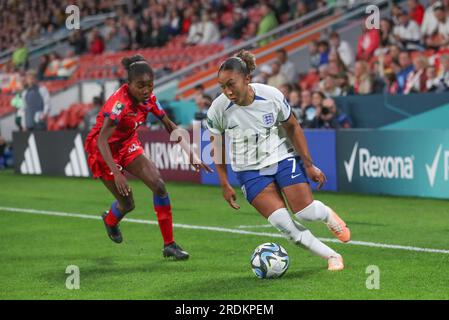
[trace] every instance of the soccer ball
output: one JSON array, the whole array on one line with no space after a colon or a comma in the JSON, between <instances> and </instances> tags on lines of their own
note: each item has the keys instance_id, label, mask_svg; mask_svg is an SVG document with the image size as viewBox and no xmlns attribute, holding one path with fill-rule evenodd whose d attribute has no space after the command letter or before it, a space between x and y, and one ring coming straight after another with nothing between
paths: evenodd
<instances>
[{"instance_id":1,"label":"soccer ball","mask_svg":"<svg viewBox=\"0 0 449 320\"><path fill-rule=\"evenodd\" d=\"M264 243L257 247L251 257L251 266L253 271L257 277L262 278L278 278L284 275L287 270L289 266L289 258L287 253L285 249L281 246L275 243Z\"/></svg>"}]
</instances>

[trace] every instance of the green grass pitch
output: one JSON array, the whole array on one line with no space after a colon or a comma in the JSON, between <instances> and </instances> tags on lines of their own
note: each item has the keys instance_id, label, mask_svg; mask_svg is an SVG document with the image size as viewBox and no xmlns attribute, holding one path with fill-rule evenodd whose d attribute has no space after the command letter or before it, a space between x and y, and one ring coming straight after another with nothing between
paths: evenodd
<instances>
[{"instance_id":1,"label":"green grass pitch","mask_svg":"<svg viewBox=\"0 0 449 320\"><path fill-rule=\"evenodd\" d=\"M162 240L158 226L124 221L121 226L125 241L119 246L108 239L101 220L87 219L16 212L0 209L0 299L258 299L449 299L449 254L413 251L349 244L327 243L345 257L346 269L340 272L329 272L325 261L291 244L287 240L270 236L229 233L203 229L175 228L175 239L192 255L188 261L178 262L164 259L161 254ZM376 243L449 250L449 201L331 193L315 193L316 197L335 209L351 228L353 240ZM97 216L111 204L112 197L99 181L88 179L24 176L16 175L9 171L1 171L0 176L0 206L91 215ZM263 227L267 223L243 198L238 190L240 211L233 211L222 198L220 189L216 187L176 183L168 183L173 209L174 223L195 226L215 227L277 234L275 228ZM255 247L264 242L276 242L287 248L291 261L290 268L282 279L258 280L250 269L249 258ZM157 221L152 206L152 193L139 181L131 181L137 207L128 218ZM66 289L66 268L70 265L77 265L80 271L80 290ZM380 271L380 288L371 290L366 288L367 268L371 265L378 266ZM315 235L324 238L333 238L326 225L316 222L306 224ZM240 225L261 227L239 229Z\"/></svg>"}]
</instances>

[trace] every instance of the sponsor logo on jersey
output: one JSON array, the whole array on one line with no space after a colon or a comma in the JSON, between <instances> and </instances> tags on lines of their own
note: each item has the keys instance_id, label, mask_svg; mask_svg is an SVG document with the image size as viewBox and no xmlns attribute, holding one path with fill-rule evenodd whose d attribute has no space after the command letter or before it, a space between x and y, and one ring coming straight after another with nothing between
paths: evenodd
<instances>
[{"instance_id":1,"label":"sponsor logo on jersey","mask_svg":"<svg viewBox=\"0 0 449 320\"><path fill-rule=\"evenodd\" d=\"M112 114L117 115L117 116L121 113L124 108L124 105L119 101L117 101L114 105L113 109L112 110Z\"/></svg>"},{"instance_id":2,"label":"sponsor logo on jersey","mask_svg":"<svg viewBox=\"0 0 449 320\"><path fill-rule=\"evenodd\" d=\"M134 143L134 144L131 145L128 149L128 153L131 153L139 149L140 147L140 146Z\"/></svg>"}]
</instances>

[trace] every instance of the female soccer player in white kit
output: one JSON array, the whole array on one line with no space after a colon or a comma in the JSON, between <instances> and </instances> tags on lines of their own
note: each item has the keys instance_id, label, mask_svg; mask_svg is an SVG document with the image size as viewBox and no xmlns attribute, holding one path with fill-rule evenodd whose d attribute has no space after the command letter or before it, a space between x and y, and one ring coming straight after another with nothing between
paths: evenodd
<instances>
[{"instance_id":1,"label":"female soccer player in white kit","mask_svg":"<svg viewBox=\"0 0 449 320\"><path fill-rule=\"evenodd\" d=\"M318 200L314 200L308 179L319 183L318 190L326 180L325 175L313 164L304 134L300 126L284 96L278 89L264 84L250 83L251 73L256 67L254 55L247 51L242 51L236 56L229 58L221 64L218 73L218 80L223 93L214 100L207 114L207 124L212 136L214 151L214 159L225 199L233 209L239 209L235 193L227 178L225 159L225 134L230 138L230 153L232 169L236 174L247 201L276 228L296 245L305 247L313 253L327 260L329 271L342 270L344 266L342 256L317 239L307 228L291 218L282 194L284 194L290 208L299 221L323 221L340 241L347 243L350 239L350 231L340 217L330 208Z\"/></svg>"}]
</instances>

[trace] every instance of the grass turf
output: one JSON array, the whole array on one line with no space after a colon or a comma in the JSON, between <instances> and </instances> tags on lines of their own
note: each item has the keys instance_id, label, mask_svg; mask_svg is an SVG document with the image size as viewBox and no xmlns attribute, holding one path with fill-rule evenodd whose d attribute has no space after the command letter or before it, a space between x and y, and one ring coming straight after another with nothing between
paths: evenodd
<instances>
[{"instance_id":1,"label":"grass turf","mask_svg":"<svg viewBox=\"0 0 449 320\"><path fill-rule=\"evenodd\" d=\"M188 261L178 262L162 259L162 239L157 225L138 224L124 221L121 225L125 243L118 245L108 240L101 220L14 213L0 210L0 284L0 299L449 299L449 278L447 274L449 254L420 252L332 243L327 243L344 256L346 267L344 271L332 273L326 270L326 262L302 249L297 248L283 239L267 236L235 234L213 231L175 228L175 239L192 255ZM335 209L351 228L353 240L449 250L449 201L330 193L315 193L316 197ZM109 206L113 199L99 181L87 179L27 176L16 175L9 171L1 171L0 176L0 206L98 215ZM217 187L176 183L169 183L168 188L172 203L175 223L236 229L241 225L264 225L268 224L244 200L239 190L240 211L233 211L221 197L221 191ZM265 242L276 242L287 248L291 261L290 268L282 279L260 280L253 275L249 263L249 257L256 246ZM155 221L151 193L140 181L131 181L137 208L128 217ZM68 265L77 265L80 270L80 290L68 290L65 285L68 276L65 272ZM376 265L380 270L380 290L366 289L366 267ZM323 224L315 222L306 224L317 237L333 238ZM254 228L245 230L276 233L275 228Z\"/></svg>"}]
</instances>

